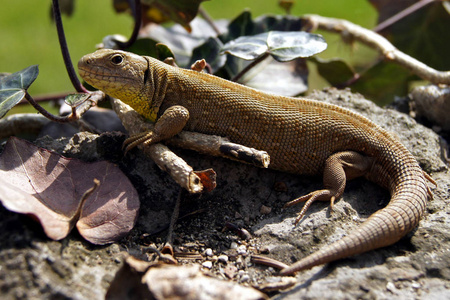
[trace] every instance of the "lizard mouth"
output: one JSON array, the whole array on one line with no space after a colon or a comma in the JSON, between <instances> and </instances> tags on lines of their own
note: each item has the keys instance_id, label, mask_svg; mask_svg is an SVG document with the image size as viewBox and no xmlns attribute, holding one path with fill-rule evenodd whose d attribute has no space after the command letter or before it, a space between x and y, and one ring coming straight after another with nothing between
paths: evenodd
<instances>
[{"instance_id":1,"label":"lizard mouth","mask_svg":"<svg viewBox=\"0 0 450 300\"><path fill-rule=\"evenodd\" d=\"M122 74L123 75L114 74L106 69L99 67L95 67L91 65L86 65L80 61L78 65L78 70L81 77L89 84L94 87L98 89L110 88L115 85L120 83L121 85L126 84L132 80L132 78L128 78Z\"/></svg>"}]
</instances>

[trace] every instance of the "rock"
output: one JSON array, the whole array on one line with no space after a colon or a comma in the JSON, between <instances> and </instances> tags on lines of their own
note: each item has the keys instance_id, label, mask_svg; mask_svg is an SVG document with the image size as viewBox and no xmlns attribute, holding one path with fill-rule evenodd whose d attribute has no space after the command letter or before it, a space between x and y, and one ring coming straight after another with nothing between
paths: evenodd
<instances>
[{"instance_id":1,"label":"rock","mask_svg":"<svg viewBox=\"0 0 450 300\"><path fill-rule=\"evenodd\" d=\"M450 117L448 113L450 109L450 87L447 86L443 87L439 87L435 85L430 85L426 86L421 86L414 88L410 94L411 98L414 102L417 116L424 117L447 132L450 131Z\"/></svg>"},{"instance_id":2,"label":"rock","mask_svg":"<svg viewBox=\"0 0 450 300\"><path fill-rule=\"evenodd\" d=\"M228 256L223 254L218 256L218 261L226 264L228 261Z\"/></svg>"},{"instance_id":3,"label":"rock","mask_svg":"<svg viewBox=\"0 0 450 300\"><path fill-rule=\"evenodd\" d=\"M207 248L204 253L205 255L209 257L213 255L213 250L211 248Z\"/></svg>"},{"instance_id":4,"label":"rock","mask_svg":"<svg viewBox=\"0 0 450 300\"><path fill-rule=\"evenodd\" d=\"M328 210L329 203L318 202L311 205L304 219L296 226L292 224L301 205L283 210L284 203L323 186L320 178L306 178L258 168L223 159L204 156L188 151L173 149L197 170L212 168L217 172L217 189L200 197L184 195L173 240L174 249L187 245L184 251L196 254L203 253L204 249L211 249L213 253L227 253L227 263L219 256L208 272L213 276L263 285L278 274L273 268L252 264L251 255L263 250L265 255L289 264L340 238L356 227L372 213L385 206L389 199L387 192L366 180L357 179L348 183L343 198L336 202L333 211ZM121 263L121 252L126 251L144 260L151 259L153 254L146 250L149 244L159 246L165 244L166 232L180 189L173 180L137 150L133 150L124 157L120 151L123 136L112 134L97 135L81 133L70 139L55 139L43 138L36 142L41 145L48 145L67 156L89 160L93 157L114 161L125 172L137 189L141 200L140 216L135 227L129 235L119 243L105 246L94 246L87 243L74 231L66 239L57 242L47 239L38 225L26 217L11 213L0 206L0 299L27 298L58 298L82 299L103 298ZM418 160L421 165L437 182L437 187L432 187L434 199L429 202L426 215L417 228L394 245L317 267L297 274L295 287L283 292L270 292L274 299L353 299L445 299L450 295L450 180L446 165L442 159L439 138L433 131L418 124L408 116L392 110L383 109L348 91L328 90L313 93L311 97L340 105L359 112L397 135ZM245 242L234 232L223 229L228 221L248 229L253 237ZM206 261L182 259L183 264L200 265ZM262 206L271 207L269 214L259 213ZM232 268L225 273L224 267Z\"/></svg>"},{"instance_id":5,"label":"rock","mask_svg":"<svg viewBox=\"0 0 450 300\"><path fill-rule=\"evenodd\" d=\"M211 261L206 261L202 263L202 266L205 268L210 269L214 266L213 265Z\"/></svg>"}]
</instances>

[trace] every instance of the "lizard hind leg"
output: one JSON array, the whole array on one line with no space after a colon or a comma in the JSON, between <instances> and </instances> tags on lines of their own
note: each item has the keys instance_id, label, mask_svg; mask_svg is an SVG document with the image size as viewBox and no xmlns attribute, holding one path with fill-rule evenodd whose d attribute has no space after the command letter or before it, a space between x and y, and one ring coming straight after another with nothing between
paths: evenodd
<instances>
[{"instance_id":1,"label":"lizard hind leg","mask_svg":"<svg viewBox=\"0 0 450 300\"><path fill-rule=\"evenodd\" d=\"M301 220L312 203L316 201L330 201L330 208L332 209L335 200L340 198L344 191L347 180L362 176L369 172L372 166L373 160L372 158L353 151L346 151L333 154L325 162L323 177L324 185L324 189L318 190L293 200L285 204L285 208L301 202L305 202L304 206L296 218L295 223L296 224Z\"/></svg>"}]
</instances>

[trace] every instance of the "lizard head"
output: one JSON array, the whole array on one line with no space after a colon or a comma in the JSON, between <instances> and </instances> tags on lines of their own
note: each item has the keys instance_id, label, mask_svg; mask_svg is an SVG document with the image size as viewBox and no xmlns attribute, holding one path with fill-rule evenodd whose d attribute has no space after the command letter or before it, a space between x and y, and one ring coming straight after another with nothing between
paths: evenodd
<instances>
[{"instance_id":1,"label":"lizard head","mask_svg":"<svg viewBox=\"0 0 450 300\"><path fill-rule=\"evenodd\" d=\"M149 99L148 98L148 93L145 89L145 83L149 68L148 62L144 57L131 53L123 51L107 49L102 49L93 53L83 56L78 63L79 74L87 83L113 97L118 98L131 106L141 114L146 115L142 112L148 112Z\"/></svg>"}]
</instances>

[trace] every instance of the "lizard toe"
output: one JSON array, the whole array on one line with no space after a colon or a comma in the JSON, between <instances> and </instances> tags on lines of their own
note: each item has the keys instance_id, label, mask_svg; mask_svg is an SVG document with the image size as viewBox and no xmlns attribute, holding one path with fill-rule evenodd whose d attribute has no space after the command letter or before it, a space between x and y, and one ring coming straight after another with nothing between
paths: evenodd
<instances>
[{"instance_id":1,"label":"lizard toe","mask_svg":"<svg viewBox=\"0 0 450 300\"><path fill-rule=\"evenodd\" d=\"M153 141L153 132L151 131L147 131L149 132L145 132L131 136L124 141L122 148L124 150L125 154L125 155L131 150L137 146L144 143L147 144L151 144Z\"/></svg>"},{"instance_id":2,"label":"lizard toe","mask_svg":"<svg viewBox=\"0 0 450 300\"><path fill-rule=\"evenodd\" d=\"M318 190L310 193L306 195L300 197L289 202L284 205L285 208L292 206L301 202L305 202L305 203L302 209L298 214L295 220L294 224L297 225L304 216L306 212L313 202L318 201L330 201L330 206L332 210L334 202L337 197L337 192L329 189L324 189L322 190Z\"/></svg>"}]
</instances>

